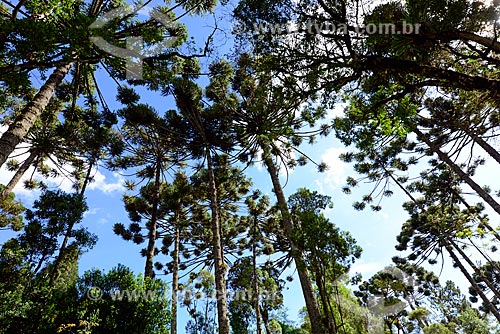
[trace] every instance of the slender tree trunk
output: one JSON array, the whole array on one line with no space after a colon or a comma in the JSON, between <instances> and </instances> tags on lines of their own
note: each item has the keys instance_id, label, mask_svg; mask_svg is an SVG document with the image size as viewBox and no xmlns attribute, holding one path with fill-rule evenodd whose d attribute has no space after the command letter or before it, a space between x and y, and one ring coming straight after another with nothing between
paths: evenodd
<instances>
[{"instance_id":1,"label":"slender tree trunk","mask_svg":"<svg viewBox=\"0 0 500 334\"><path fill-rule=\"evenodd\" d=\"M267 143L260 143L260 146L263 151L263 159L272 181L274 190L283 219L285 233L291 245L291 253L296 266L309 317L311 322L312 334L325 334L322 324L322 318L317 300L301 250L298 248L293 240L292 231L293 233L293 223L287 204L287 202L280 183L278 170L272 158L270 148Z\"/></svg>"},{"instance_id":2,"label":"slender tree trunk","mask_svg":"<svg viewBox=\"0 0 500 334\"><path fill-rule=\"evenodd\" d=\"M258 221L256 216L254 216L253 228L252 247L252 261L253 271L252 275L253 285L253 300L255 312L256 320L257 334L262 334L261 325L261 319L259 303L259 289L257 271L257 240L256 240L258 233Z\"/></svg>"},{"instance_id":3,"label":"slender tree trunk","mask_svg":"<svg viewBox=\"0 0 500 334\"><path fill-rule=\"evenodd\" d=\"M45 109L53 95L55 91L71 68L72 63L70 63L55 69L48 79L35 96L25 107L20 114L3 134L0 138L0 167L4 164L17 145L22 142L26 135Z\"/></svg>"},{"instance_id":4,"label":"slender tree trunk","mask_svg":"<svg viewBox=\"0 0 500 334\"><path fill-rule=\"evenodd\" d=\"M499 242L500 240L500 235L498 233L489 223L485 222L480 224L485 227Z\"/></svg>"},{"instance_id":5,"label":"slender tree trunk","mask_svg":"<svg viewBox=\"0 0 500 334\"><path fill-rule=\"evenodd\" d=\"M453 240L449 239L448 241L450 245L454 247L462 257L469 265L473 270L484 282L490 289L491 291L497 298L500 297L500 293L487 277L486 278L480 270L470 259L463 251Z\"/></svg>"},{"instance_id":6,"label":"slender tree trunk","mask_svg":"<svg viewBox=\"0 0 500 334\"><path fill-rule=\"evenodd\" d=\"M414 294L409 294L407 290L405 288L403 291L404 298L408 304L411 310L414 311L419 307L418 301L416 301L413 295ZM429 326L429 324L426 318L424 317L423 319L419 317L415 320L417 320L418 324L422 330L425 327ZM415 305L409 300L414 300L416 305Z\"/></svg>"},{"instance_id":7,"label":"slender tree trunk","mask_svg":"<svg viewBox=\"0 0 500 334\"><path fill-rule=\"evenodd\" d=\"M496 230L487 222L485 221L486 222L481 222L481 225L485 227L499 242L500 240L500 236ZM454 188L450 188L454 195L459 199L461 203L465 205L467 209L470 209L471 207L468 203Z\"/></svg>"},{"instance_id":8,"label":"slender tree trunk","mask_svg":"<svg viewBox=\"0 0 500 334\"><path fill-rule=\"evenodd\" d=\"M333 307L333 302L331 301L331 297L327 292L326 282L324 272L321 276L321 281L323 285L322 290L323 290L328 304L327 303L326 311L328 315L327 318L327 323L329 327L329 331L332 333L336 333L340 327L344 326L344 322L342 314L342 310L339 298L338 297L338 290L335 286L337 300L335 301L338 311L340 320L340 324L337 324Z\"/></svg>"},{"instance_id":9,"label":"slender tree trunk","mask_svg":"<svg viewBox=\"0 0 500 334\"><path fill-rule=\"evenodd\" d=\"M453 162L447 154L440 150L440 148L436 145L423 133L417 128L413 130L415 132L419 139L425 142L433 152L437 154L440 159L444 162L461 178L487 203L500 215L500 204L496 202L494 198L490 195L483 189L466 173L457 165Z\"/></svg>"},{"instance_id":10,"label":"slender tree trunk","mask_svg":"<svg viewBox=\"0 0 500 334\"><path fill-rule=\"evenodd\" d=\"M206 135L205 126L201 120L200 110L192 106L187 106L186 104L193 102L190 97L178 91L176 99L180 107L181 111L194 128L198 131L202 138L205 145L205 157L207 161L207 170L209 179L210 199L210 205L212 217L212 249L214 262L215 280L217 305L218 334L230 334L230 328L227 302L226 281L225 277L227 268L224 259L222 233L218 202L218 196L217 187L212 158L210 149L211 145Z\"/></svg>"},{"instance_id":11,"label":"slender tree trunk","mask_svg":"<svg viewBox=\"0 0 500 334\"><path fill-rule=\"evenodd\" d=\"M262 314L262 318L264 325L264 329L265 327L266 334L272 334L269 324L269 316L268 311L263 309L261 313Z\"/></svg>"},{"instance_id":12,"label":"slender tree trunk","mask_svg":"<svg viewBox=\"0 0 500 334\"><path fill-rule=\"evenodd\" d=\"M172 315L171 328L171 334L177 334L177 311L178 285L179 275L178 271L179 263L179 247L180 233L178 225L179 221L178 215L176 213L174 236L173 264L172 283L172 292L171 311Z\"/></svg>"},{"instance_id":13,"label":"slender tree trunk","mask_svg":"<svg viewBox=\"0 0 500 334\"><path fill-rule=\"evenodd\" d=\"M496 162L500 164L500 153L495 149L481 137L476 134L472 132L467 132L470 137L493 158Z\"/></svg>"},{"instance_id":14,"label":"slender tree trunk","mask_svg":"<svg viewBox=\"0 0 500 334\"><path fill-rule=\"evenodd\" d=\"M392 330L393 324L393 320L391 319L390 321L389 319L385 321L385 323L390 334L393 334L393 328Z\"/></svg>"},{"instance_id":15,"label":"slender tree trunk","mask_svg":"<svg viewBox=\"0 0 500 334\"><path fill-rule=\"evenodd\" d=\"M477 283L462 264L460 260L454 252L450 245L444 245L453 260L467 279L474 289L478 294L481 298L487 307L495 317L500 322L500 314L497 308L491 302L480 287L479 287Z\"/></svg>"},{"instance_id":16,"label":"slender tree trunk","mask_svg":"<svg viewBox=\"0 0 500 334\"><path fill-rule=\"evenodd\" d=\"M316 268L316 283L321 301L323 308L323 312L326 316L324 318L324 326L328 329L328 333L335 333L337 327L335 321L333 310L331 308L330 300L327 295L326 287L324 284L323 276L320 271L320 268Z\"/></svg>"},{"instance_id":17,"label":"slender tree trunk","mask_svg":"<svg viewBox=\"0 0 500 334\"><path fill-rule=\"evenodd\" d=\"M207 169L209 177L210 199L210 203L212 214L213 250L215 273L215 283L216 287L218 324L219 327L218 334L230 334L227 304L226 281L225 279L226 267L224 260L222 244L221 227L218 204L218 196L216 183L211 154L208 147L206 153L207 163Z\"/></svg>"},{"instance_id":18,"label":"slender tree trunk","mask_svg":"<svg viewBox=\"0 0 500 334\"><path fill-rule=\"evenodd\" d=\"M160 184L161 168L161 159L159 155L157 157L155 175L155 179L153 199L151 214L151 218L149 226L148 242L146 254L145 277L154 278L155 274L154 269L155 246L157 234L157 222L159 199Z\"/></svg>"},{"instance_id":19,"label":"slender tree trunk","mask_svg":"<svg viewBox=\"0 0 500 334\"><path fill-rule=\"evenodd\" d=\"M476 251L490 264L499 272L500 272L499 262L495 261L482 250L481 247L476 245L472 239L473 238L468 238L469 241Z\"/></svg>"},{"instance_id":20,"label":"slender tree trunk","mask_svg":"<svg viewBox=\"0 0 500 334\"><path fill-rule=\"evenodd\" d=\"M32 279L33 279L41 268L43 264L47 258L49 254L45 251L44 252L40 258L40 259L36 266L32 272Z\"/></svg>"},{"instance_id":21,"label":"slender tree trunk","mask_svg":"<svg viewBox=\"0 0 500 334\"><path fill-rule=\"evenodd\" d=\"M57 256L54 262L54 264L48 285L52 286L57 275L58 269L63 256L70 238L71 237L71 233L75 223L73 220L68 226L62 243ZM90 174L95 162L94 158L92 158L88 167L84 182L80 191L79 196L82 200L87 187L87 186L90 181Z\"/></svg>"},{"instance_id":22,"label":"slender tree trunk","mask_svg":"<svg viewBox=\"0 0 500 334\"><path fill-rule=\"evenodd\" d=\"M38 154L38 149L37 151L36 149L31 151L29 156L22 164L11 179L9 183L7 185L0 197L5 197L12 192L14 188L28 169L32 165L33 161L37 158Z\"/></svg>"}]
</instances>

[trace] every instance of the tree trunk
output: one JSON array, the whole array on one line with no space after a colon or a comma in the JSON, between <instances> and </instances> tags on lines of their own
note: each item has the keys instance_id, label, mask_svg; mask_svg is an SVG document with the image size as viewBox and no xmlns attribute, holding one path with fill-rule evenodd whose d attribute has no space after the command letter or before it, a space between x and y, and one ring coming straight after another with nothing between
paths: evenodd
<instances>
[{"instance_id":1,"label":"tree trunk","mask_svg":"<svg viewBox=\"0 0 500 334\"><path fill-rule=\"evenodd\" d=\"M496 150L488 143L481 137L472 132L467 132L470 137L493 158L496 162L500 164L500 153Z\"/></svg>"},{"instance_id":2,"label":"tree trunk","mask_svg":"<svg viewBox=\"0 0 500 334\"><path fill-rule=\"evenodd\" d=\"M485 251L481 249L481 247L476 245L472 239L472 238L469 237L467 238L476 251L490 264L499 272L500 272L500 267L498 262L493 260L489 255L485 253Z\"/></svg>"},{"instance_id":3,"label":"tree trunk","mask_svg":"<svg viewBox=\"0 0 500 334\"><path fill-rule=\"evenodd\" d=\"M484 221L485 222L480 222L480 225L485 227L499 242L500 240L500 235L488 222ZM471 207L465 199L452 187L450 189L453 193L460 201L461 203L465 205L467 209L470 209Z\"/></svg>"},{"instance_id":4,"label":"tree trunk","mask_svg":"<svg viewBox=\"0 0 500 334\"><path fill-rule=\"evenodd\" d=\"M4 198L5 197L12 192L14 188L31 165L38 155L38 151L36 149L31 151L29 156L22 164L11 179L9 183L7 185L0 197Z\"/></svg>"},{"instance_id":5,"label":"tree trunk","mask_svg":"<svg viewBox=\"0 0 500 334\"><path fill-rule=\"evenodd\" d=\"M414 297L413 293L409 294L407 289L403 289L403 296L412 311L415 311L419 305L418 301ZM423 319L419 317L416 319L420 328L422 329L428 326L430 325L425 317ZM415 301L415 306L411 301L411 300Z\"/></svg>"},{"instance_id":6,"label":"tree trunk","mask_svg":"<svg viewBox=\"0 0 500 334\"><path fill-rule=\"evenodd\" d=\"M328 329L328 333L335 333L338 327L337 326L333 310L331 306L331 301L327 293L327 291L324 278L319 267L316 267L315 272L316 279L316 283L323 308L324 318L323 316L324 322L324 326ZM339 316L340 314L340 308L339 310Z\"/></svg>"},{"instance_id":7,"label":"tree trunk","mask_svg":"<svg viewBox=\"0 0 500 334\"><path fill-rule=\"evenodd\" d=\"M58 269L63 256L70 238L72 230L74 226L75 221L71 221L68 226L62 243L57 256L55 260L51 275L50 274L49 286L52 286L57 275ZM82 200L87 186L90 181L90 176L92 168L95 162L92 157L85 177L84 183L80 191L79 195Z\"/></svg>"},{"instance_id":8,"label":"tree trunk","mask_svg":"<svg viewBox=\"0 0 500 334\"><path fill-rule=\"evenodd\" d=\"M261 319L259 303L259 289L257 271L257 240L256 240L258 233L258 221L256 216L254 216L253 228L252 245L252 261L253 271L252 275L253 285L253 302L255 311L256 321L256 326L257 330L256 334L262 334L261 325Z\"/></svg>"},{"instance_id":9,"label":"tree trunk","mask_svg":"<svg viewBox=\"0 0 500 334\"><path fill-rule=\"evenodd\" d=\"M440 150L440 148L431 141L426 135L417 128L413 130L420 140L424 141L434 153L436 153L440 159L444 162L461 178L487 203L500 215L500 204L496 202L492 196L490 195L483 189L467 174L457 165L453 162L447 154Z\"/></svg>"},{"instance_id":10,"label":"tree trunk","mask_svg":"<svg viewBox=\"0 0 500 334\"><path fill-rule=\"evenodd\" d=\"M488 298L484 293L477 283L462 264L457 256L453 251L450 245L445 245L445 247L452 258L461 271L478 294L481 298L487 307L492 313L499 322L500 320L500 314L497 308L492 304Z\"/></svg>"},{"instance_id":11,"label":"tree trunk","mask_svg":"<svg viewBox=\"0 0 500 334\"><path fill-rule=\"evenodd\" d=\"M161 159L159 154L156 162L155 179L154 190L152 207L151 214L151 218L149 226L148 242L146 254L145 277L154 278L155 274L153 265L154 263L156 236L157 238L157 220L159 200L160 183L161 169Z\"/></svg>"},{"instance_id":12,"label":"tree trunk","mask_svg":"<svg viewBox=\"0 0 500 334\"><path fill-rule=\"evenodd\" d=\"M449 243L455 248L462 257L469 265L473 270L483 281L490 289L491 291L497 298L500 297L500 293L487 277L486 278L480 270L470 259L463 251L453 240L449 239Z\"/></svg>"},{"instance_id":13,"label":"tree trunk","mask_svg":"<svg viewBox=\"0 0 500 334\"><path fill-rule=\"evenodd\" d=\"M173 262L172 285L172 293L171 310L172 316L171 325L171 329L170 334L177 334L177 311L178 285L179 275L178 271L179 263L179 247L180 233L178 224L179 220L177 213L176 215L175 222L174 239Z\"/></svg>"},{"instance_id":14,"label":"tree trunk","mask_svg":"<svg viewBox=\"0 0 500 334\"><path fill-rule=\"evenodd\" d=\"M291 253L296 266L309 317L311 322L312 334L324 334L325 332L322 325L322 319L319 307L306 265L301 250L298 248L293 240L292 231L293 233L293 223L287 204L287 202L280 183L278 170L272 159L270 147L268 143L259 143L261 148L263 151L263 159L272 181L274 190L283 219L285 233L291 245Z\"/></svg>"},{"instance_id":15,"label":"tree trunk","mask_svg":"<svg viewBox=\"0 0 500 334\"><path fill-rule=\"evenodd\" d=\"M268 311L263 309L261 312L265 330L266 332L266 334L272 334L272 332L269 325L269 316Z\"/></svg>"},{"instance_id":16,"label":"tree trunk","mask_svg":"<svg viewBox=\"0 0 500 334\"><path fill-rule=\"evenodd\" d=\"M209 178L210 198L210 205L212 213L213 250L215 273L215 282L216 288L218 324L219 327L218 334L230 334L227 304L226 281L225 279L226 267L224 260L222 245L221 226L218 204L218 196L216 183L211 154L209 148L207 148L206 156L207 160L207 169Z\"/></svg>"},{"instance_id":17,"label":"tree trunk","mask_svg":"<svg viewBox=\"0 0 500 334\"><path fill-rule=\"evenodd\" d=\"M55 91L71 68L72 63L70 63L55 69L48 79L35 96L26 106L0 138L0 167L5 163L9 155L14 151L16 146L21 143L33 125L38 119L48 104Z\"/></svg>"}]
</instances>

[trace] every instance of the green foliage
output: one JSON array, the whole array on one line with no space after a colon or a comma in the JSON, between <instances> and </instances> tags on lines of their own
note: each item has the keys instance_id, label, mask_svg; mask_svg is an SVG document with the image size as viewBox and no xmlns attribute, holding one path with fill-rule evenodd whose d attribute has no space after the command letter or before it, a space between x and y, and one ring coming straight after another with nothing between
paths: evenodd
<instances>
[{"instance_id":1,"label":"green foliage","mask_svg":"<svg viewBox=\"0 0 500 334\"><path fill-rule=\"evenodd\" d=\"M87 207L85 202L79 194L67 194L61 191L45 191L26 213L26 226L19 236L8 241L2 246L0 260L0 287L3 296L0 300L0 308L3 333L24 332L53 333L57 330L58 319L62 313L71 308L70 297L78 276L78 259L81 254L95 245L97 237L83 228L74 229L67 235L67 229L70 224L74 225L80 222ZM67 247L61 250L61 240L68 235Z\"/></svg>"},{"instance_id":2,"label":"green foliage","mask_svg":"<svg viewBox=\"0 0 500 334\"><path fill-rule=\"evenodd\" d=\"M473 279L477 285L469 287L470 301L476 303L479 299L479 295L481 291L485 293L496 293L497 290L500 290L500 286L498 284L498 267L499 263L495 261L491 261L493 262L486 263L478 268L478 272L472 274ZM488 306L483 300L483 304L478 308L483 311L488 312ZM494 304L498 307L499 303L494 299Z\"/></svg>"},{"instance_id":3,"label":"green foliage","mask_svg":"<svg viewBox=\"0 0 500 334\"><path fill-rule=\"evenodd\" d=\"M297 192L289 197L288 204L297 224L294 228L294 238L299 247L307 253L306 257L312 271L321 270L328 274L328 281L333 282L348 272L350 266L355 260L361 256L361 247L357 246L353 237L347 232L341 231L325 217L321 211L333 205L329 196L320 195L315 191L311 191L305 188L300 188Z\"/></svg>"},{"instance_id":4,"label":"green foliage","mask_svg":"<svg viewBox=\"0 0 500 334\"><path fill-rule=\"evenodd\" d=\"M7 161L8 170L23 173L32 165L44 178L62 175L67 164L79 195L47 190L46 183L29 178L25 186L45 190L26 215L23 231L23 206L0 185L0 228L20 231L18 236L3 243L0 255L0 333L106 333L167 333L170 314L165 300L113 300L115 290L167 292L164 282L138 277L122 266L107 273L92 270L78 280L78 257L96 243L96 237L83 228L74 229L87 209L83 196L94 168L109 154L108 169L134 171L135 178L126 182L131 192L140 183L138 193L123 196L131 224L114 224L115 233L138 244L149 241L144 253L151 262L156 254L173 255L172 245L179 240L180 265L155 261L156 270L168 274L197 267L216 268L216 281L209 271L192 274L183 292L210 294L224 286L227 269L230 289L236 293L251 288L275 293L277 300L229 300L233 332L246 334L260 318L270 333L305 333L312 332L365 333L370 331L363 314L373 298L382 298L382 307L394 307L409 300L414 304L382 317L387 331L479 334L492 332L491 313L500 321L498 264L490 255L500 238L482 203L469 203L468 187L500 214L500 204L490 194L491 185L479 186L472 180L485 159L475 156L477 145L499 164L500 156L494 144L500 123L497 27L498 3L463 0L388 1L369 6L363 2L307 0L238 1L233 15L249 30L238 37L238 53L251 43L252 54L237 54L234 63L221 59L209 64L207 86L198 86L205 71L195 57L184 53L193 47L182 48L188 36L186 26L175 23L166 28L154 19L142 21L137 13L109 21L104 28L90 30L89 25L112 9L129 8L125 1L34 0L0 4L0 125L23 128L26 106L50 100L38 113L28 114L33 120L22 139L33 159ZM370 182L375 188L353 204L356 209L382 210L380 199L395 194L394 184L411 199L403 205L410 216L397 239L397 250L408 252L395 260L403 278L384 270L361 284L357 293L361 307L341 281L362 251L352 236L336 227L322 212L331 205L331 198L301 187L286 203L278 169L305 165L310 159L303 149L304 142L313 143L332 129L349 150L340 159L353 164L360 177L347 178L346 194L361 183ZM127 38L140 36L158 54L142 59L144 79L127 82L174 96L177 107L162 114L143 102L135 90L124 84L126 59L108 54L91 43L90 36L99 36L117 47L126 47ZM282 304L282 271L295 260L303 284L315 284L316 293L303 288L310 300L318 300L322 315L298 328L275 314ZM484 302L478 309L473 308L450 282L441 287L436 277L418 266L423 260L433 264L448 258L469 279L471 300ZM184 299L191 320L186 330L189 334L215 332L215 300ZM270 174L279 203L270 209L268 199L250 191L251 183L237 163L251 164L262 160ZM216 0L171 2L156 8L172 21L184 17L178 10L197 15L215 10ZM57 84L54 92L35 100L34 74L45 81L50 70L72 63L69 80ZM117 100L124 105L116 114L109 110L94 73L100 67L119 85ZM312 17L316 23L339 23L349 27L349 32L305 31ZM279 34L250 32L258 24L288 24L296 30ZM369 33L358 29L359 24L395 24L395 33ZM345 116L320 124L340 100L346 103ZM102 287L104 298L91 301L86 292L94 286ZM406 23L419 24L419 32L399 34ZM411 167L425 160L430 168L419 168L420 175L411 175ZM176 36L175 45L162 48L161 41ZM195 167L191 176L178 172L187 165ZM469 147L474 151L464 163L459 162ZM241 203L245 200L249 215L241 215ZM317 164L319 172L326 170L326 164ZM479 264L469 250L481 257ZM171 170L177 175L167 182ZM154 275L151 263L147 276Z\"/></svg>"},{"instance_id":5,"label":"green foliage","mask_svg":"<svg viewBox=\"0 0 500 334\"><path fill-rule=\"evenodd\" d=\"M240 54L232 84L233 90L241 96L234 116L234 128L238 144L242 148L239 152L239 159L243 162L250 164L257 159L257 152L266 146L287 168L293 168L298 165L302 166L312 160L299 149L304 140L308 140L310 144L314 143L316 135L326 135L329 127L325 125L317 126L320 120L326 116L326 110L313 102L293 95L296 82L292 78L288 78L281 82L273 81L273 72L266 69L264 60L255 58L250 54ZM297 160L292 158L293 150L301 155ZM325 170L325 165L317 164L319 170Z\"/></svg>"},{"instance_id":6,"label":"green foliage","mask_svg":"<svg viewBox=\"0 0 500 334\"><path fill-rule=\"evenodd\" d=\"M248 333L249 329L256 323L255 296L259 301L260 323L264 322L270 326L273 319L271 318L273 313L283 307L283 297L282 293L285 286L285 281L279 278L279 272L270 261L254 269L257 277L254 277L252 259L251 257L245 257L237 260L231 267L228 274L228 282L229 288L232 298L229 303L231 326L235 334L241 334ZM255 295L254 283L254 279L257 281L258 296Z\"/></svg>"},{"instance_id":7,"label":"green foliage","mask_svg":"<svg viewBox=\"0 0 500 334\"><path fill-rule=\"evenodd\" d=\"M451 334L455 333L455 332L451 330L444 325L442 324L437 323L429 326L424 329L424 333L427 334Z\"/></svg>"},{"instance_id":8,"label":"green foliage","mask_svg":"<svg viewBox=\"0 0 500 334\"><path fill-rule=\"evenodd\" d=\"M22 214L25 209L20 201L15 201L15 194L11 193L4 196L0 194L0 231L2 229L9 228L15 231L20 231L23 226L23 221ZM2 185L0 185L0 193L3 194L5 187Z\"/></svg>"},{"instance_id":9,"label":"green foliage","mask_svg":"<svg viewBox=\"0 0 500 334\"><path fill-rule=\"evenodd\" d=\"M128 87L119 87L117 94L117 100L121 103L125 105L133 104L138 102L140 98L140 96L132 89Z\"/></svg>"},{"instance_id":10,"label":"green foliage","mask_svg":"<svg viewBox=\"0 0 500 334\"><path fill-rule=\"evenodd\" d=\"M325 217L321 211L332 205L330 197L318 194L302 187L294 194L289 197L288 203L293 219L296 224L293 228L292 238L304 254L306 265L314 280L319 293L319 298L325 322L331 330L338 330L341 322L341 316L333 306L336 302L334 298L339 296L338 287L339 280L343 275L347 274L352 263L361 256L361 249L349 232L341 231Z\"/></svg>"},{"instance_id":11,"label":"green foliage","mask_svg":"<svg viewBox=\"0 0 500 334\"><path fill-rule=\"evenodd\" d=\"M68 314L67 323L79 324L79 319L75 316L82 313L84 319L91 319L94 314L99 318L98 325L92 329L92 333L169 333L170 315L168 293L168 286L164 282L135 274L123 265L120 265L106 273L97 270L87 271L78 281L76 287L77 295L76 308L81 313L73 312ZM94 300L88 296L91 288L98 288L100 298ZM125 294L128 290L130 295Z\"/></svg>"},{"instance_id":12,"label":"green foliage","mask_svg":"<svg viewBox=\"0 0 500 334\"><path fill-rule=\"evenodd\" d=\"M215 318L216 303L214 297L216 294L214 276L208 271L203 270L198 273L191 273L187 284L182 286L181 292L183 297L182 306L185 307L191 318L187 323L185 329L187 334L210 334L214 332L216 327Z\"/></svg>"}]
</instances>

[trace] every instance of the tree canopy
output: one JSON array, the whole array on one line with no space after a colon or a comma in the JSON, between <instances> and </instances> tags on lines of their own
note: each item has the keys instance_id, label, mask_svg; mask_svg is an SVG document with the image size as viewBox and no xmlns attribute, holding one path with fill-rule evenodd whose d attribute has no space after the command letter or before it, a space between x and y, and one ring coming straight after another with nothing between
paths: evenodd
<instances>
[{"instance_id":1,"label":"tree canopy","mask_svg":"<svg viewBox=\"0 0 500 334\"><path fill-rule=\"evenodd\" d=\"M500 332L500 260L498 256L500 202L498 133L499 127L499 1L447 0L406 1L289 0L179 1L37 0L0 1L0 246L0 333L178 333L181 321L186 323L185 332L233 334L442 333L492 334ZM140 274L119 263L114 268L78 270L85 253L92 252L101 234L87 218L100 208L92 199L100 181L108 175L120 176L121 206L105 208L114 220L112 232L143 257ZM359 243L354 212L371 208L365 219L391 224L386 213L395 205L402 205L392 261L368 278L354 271L363 267L365 241ZM325 148L342 149L340 160L353 168L344 185L327 189L315 173L341 170L318 159L337 161L319 151ZM299 297L305 303L298 321L290 321L286 309L289 298ZM352 218L343 215L346 194L354 196ZM442 271L450 271L465 283L456 284L441 278ZM371 243L389 243L387 236L372 235Z\"/></svg>"}]
</instances>

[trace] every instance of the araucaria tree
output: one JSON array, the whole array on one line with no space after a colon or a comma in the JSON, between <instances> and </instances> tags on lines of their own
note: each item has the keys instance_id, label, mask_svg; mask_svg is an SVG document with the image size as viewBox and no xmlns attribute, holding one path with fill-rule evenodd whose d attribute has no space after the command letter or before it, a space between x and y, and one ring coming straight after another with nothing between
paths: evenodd
<instances>
[{"instance_id":1,"label":"araucaria tree","mask_svg":"<svg viewBox=\"0 0 500 334\"><path fill-rule=\"evenodd\" d=\"M488 306L488 310L494 314L498 312L491 301L497 290L490 277L476 265L468 253L473 252L488 264L494 262L492 254L498 240L497 226L489 221L482 212L487 204L496 214L500 214L499 200L486 187L480 184L476 175L484 161L479 155L487 154L493 166L498 167L499 156L495 141L498 135L498 105L496 91L499 84L497 72L500 49L496 39L498 4L469 1L439 1L429 2L407 1L401 3L383 2L365 11L364 2L330 1L274 1L264 7L248 1L241 1L234 15L249 27L256 21L270 26L289 25L280 35L268 30L257 36L249 32L242 35L242 42L250 44L258 55L275 74L275 78L293 78L300 88L295 91L297 97L321 97L322 106L334 108L334 102L345 102L345 114L331 124L338 138L352 150L343 156L345 161L353 162L360 179L348 178L347 192L362 181L373 182L375 189L354 204L356 209L363 209L368 203L375 212L383 209L376 197L392 196L395 186L411 199L405 206L411 216L400 235L398 248L405 249L412 247L411 261L436 260L434 254L448 254L470 283L476 293ZM430 162L430 169L416 177L421 181L409 183L411 167L423 161ZM488 248L480 244L485 238L494 245ZM469 190L484 203L476 204Z\"/></svg>"},{"instance_id":2,"label":"araucaria tree","mask_svg":"<svg viewBox=\"0 0 500 334\"><path fill-rule=\"evenodd\" d=\"M262 152L262 161L269 173L282 217L283 229L291 248L291 255L295 262L312 327L314 334L324 333L323 321L310 276L307 270L303 252L298 246L293 237L295 224L289 209L279 176L280 165L286 168L305 164L308 158L297 148L305 138L314 143L315 135L325 134L325 128L311 131L304 129L307 125L314 126L319 119L324 116L325 109L301 105L307 101L301 99L297 100L291 96L289 87L294 85L294 80L286 81L281 85L273 85L274 76L272 72L257 73L260 63L252 59L250 55L241 55L233 84L233 88L241 95L241 100L234 114L235 131L237 135L238 143L241 148L239 154L241 161L254 161L258 152ZM302 155L296 162L291 155L294 150ZM318 165L320 171L325 169L325 165Z\"/></svg>"},{"instance_id":3,"label":"araucaria tree","mask_svg":"<svg viewBox=\"0 0 500 334\"><path fill-rule=\"evenodd\" d=\"M129 188L133 189L137 183L147 182L141 188L141 196L124 196L125 207L129 213L130 218L134 223L127 232L122 224L116 224L114 228L116 233L129 240L133 237L134 233L136 237L135 242L140 243L145 239L139 235L140 229L138 224L143 218L147 219L146 228L147 234L146 238L147 244L144 254L146 258L145 271L145 276L154 278L154 258L157 251L155 243L158 238L158 221L163 218L166 213L160 209L160 205L162 186L166 180L166 173L177 160L174 140L170 136L166 136L161 133L161 128L166 126L166 119L159 116L149 105L137 103L138 97L129 89L121 89L118 97L128 106L118 111L125 121L122 127L122 144L116 151L109 164L112 168L128 169L136 168L133 174L136 178L128 183Z\"/></svg>"},{"instance_id":4,"label":"araucaria tree","mask_svg":"<svg viewBox=\"0 0 500 334\"><path fill-rule=\"evenodd\" d=\"M233 18L239 21L232 56L202 59L229 50L215 43L226 22L216 0L144 1L112 0L0 0L0 170L0 324L0 333L177 333L181 309L190 315L185 332L231 334L368 334L374 332L491 334L500 328L500 262L498 258L500 201L494 173L499 169L500 83L499 1L451 0L414 1L278 0L239 0L232 4ZM80 256L97 242L91 232L95 193L102 183L91 186L95 175L105 180L111 172L126 176L123 204L108 210L125 210L129 219L114 224L114 233L141 246L144 272L138 276L122 265L105 273L94 269L78 277ZM351 193L361 183L367 192L353 203L354 210L384 211L388 196L401 201L404 210L392 265L367 278L349 273L362 252L353 236L362 230L341 231L351 222L335 220L336 192ZM346 146L339 159L352 164L355 175L349 176L344 187L321 196L310 174L290 171L312 162L320 173L328 167L314 160L323 154L307 149L321 137L320 145ZM300 325L289 321L284 310L288 297L287 284L297 276L305 304ZM201 46L189 36L183 20L197 29L198 16L214 12L214 26ZM469 296L463 296L456 284L438 281L436 263L464 276ZM69 178L74 193L53 188L52 179ZM39 199L26 200L18 190L20 182ZM253 184L249 177L255 165L264 169ZM187 292L213 294L215 298L199 299ZM347 282L360 285L353 294Z\"/></svg>"},{"instance_id":5,"label":"araucaria tree","mask_svg":"<svg viewBox=\"0 0 500 334\"><path fill-rule=\"evenodd\" d=\"M126 39L141 35L145 43L152 45L163 45L153 56L142 59L144 67L142 83L155 81L169 72L174 73L175 64L184 56L177 51L187 38L183 24L172 24L170 29L153 19L142 22L137 19L140 6L133 11L129 10L130 5L123 1L114 2L95 0L90 2L84 1L20 1L16 4L5 2L6 6L2 6L2 22L0 34L0 42L2 49L0 56L0 80L7 94L25 94L33 88L29 80L30 74L39 71L52 71L35 94L24 99L22 109L13 113L8 128L0 137L0 167L4 164L17 145L25 141L27 135L45 110L58 89L67 77L71 77L71 87L69 91L72 100L70 104L74 109L79 96L87 90L97 90L99 100L103 98L94 75L99 66L114 80L125 80L126 60L104 51L92 42L91 37L106 37L106 42L118 47L126 45ZM176 22L178 18L172 9L181 7L186 13L202 14L211 11L215 5L213 1L194 2L189 1L156 8L166 21ZM105 15L111 10L122 16L112 21ZM99 29L92 29L90 25L98 20L106 26ZM167 38L173 38L174 42L167 46L161 43Z\"/></svg>"},{"instance_id":6,"label":"araucaria tree","mask_svg":"<svg viewBox=\"0 0 500 334\"><path fill-rule=\"evenodd\" d=\"M206 167L209 188L212 236L212 252L214 264L217 302L219 332L223 334L229 334L229 322L227 306L226 279L227 266L224 260L221 213L219 193L215 171L216 165L214 157L220 152L230 152L234 146L234 138L230 129L231 121L229 117L231 110L230 106L234 107L234 100L227 96L231 75L231 66L226 62L218 62L210 65L210 82L206 89L205 94L202 94L201 88L186 76L178 78L171 86L167 85L164 89L165 94L173 93L179 112L178 116L170 112L171 122L171 127L165 130L176 135L182 142L181 146L190 153L192 159L200 159ZM204 96L208 99L209 104L202 100ZM186 67L193 66L187 62Z\"/></svg>"}]
</instances>

